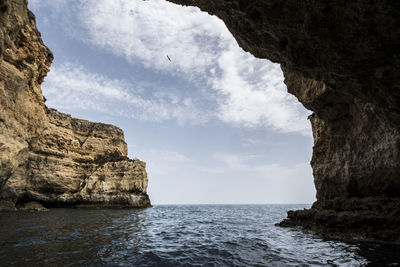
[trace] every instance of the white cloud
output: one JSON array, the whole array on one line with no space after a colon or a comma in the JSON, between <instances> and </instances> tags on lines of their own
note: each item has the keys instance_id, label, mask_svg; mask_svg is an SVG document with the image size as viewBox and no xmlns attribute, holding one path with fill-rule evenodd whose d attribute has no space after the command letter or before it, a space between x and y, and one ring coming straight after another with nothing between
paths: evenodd
<instances>
[{"instance_id":1,"label":"white cloud","mask_svg":"<svg viewBox=\"0 0 400 267\"><path fill-rule=\"evenodd\" d=\"M191 76L205 71L215 61L214 54L232 38L222 22L215 17L211 17L195 8L183 8L165 1L158 0L146 1L138 1L120 0L116 1L100 0L87 0L82 2L82 8L81 19L88 31L88 41L97 46L102 47L133 62L138 60L148 67L175 72L181 72ZM167 55L172 61L168 60Z\"/></svg>"},{"instance_id":2,"label":"white cloud","mask_svg":"<svg viewBox=\"0 0 400 267\"><path fill-rule=\"evenodd\" d=\"M188 121L199 123L205 122L207 119L206 115L194 105L191 99L168 93L154 92L152 96L147 95L143 95L143 89L141 84L132 84L122 80L113 79L91 72L79 65L67 63L59 66L53 66L50 71L43 86L44 94L49 100L47 105L67 111L76 109L91 110L143 120L158 122L168 120L175 120L180 123L184 123Z\"/></svg>"},{"instance_id":3,"label":"white cloud","mask_svg":"<svg viewBox=\"0 0 400 267\"><path fill-rule=\"evenodd\" d=\"M288 132L300 132L307 135L310 131L306 113L294 97L290 95L286 92L286 88L283 82L284 78L279 66L253 57L239 49L236 44L232 44L230 48L223 52L218 62L220 68L224 70L222 77L214 81L214 89L227 97L220 99L219 116L223 121L254 127L257 126L267 126L279 131Z\"/></svg>"},{"instance_id":4,"label":"white cloud","mask_svg":"<svg viewBox=\"0 0 400 267\"><path fill-rule=\"evenodd\" d=\"M175 77L185 78L193 84L193 90L201 90L205 97L216 102L218 108L207 111L208 115L239 127L264 127L287 133L292 132L310 135L311 131L310 125L306 118L309 114L294 97L286 92L286 87L283 83L283 75L278 65L265 60L257 59L240 48L222 21L194 7L184 7L162 0L141 1L123 0L74 0L65 5L65 1L35 0L30 4L38 9L39 3L53 9L52 14L58 14L63 24L66 32L73 38L79 38L91 46L95 46L124 59L133 64L141 64L147 68ZM168 105L157 105L162 119L175 118L181 122L190 119L182 114L187 110L183 105L193 100L187 99L179 109ZM197 114L193 119L198 120ZM144 112L150 116L151 112ZM146 109L152 110L153 106ZM142 114L142 119L147 118ZM169 111L165 108L173 108ZM71 21L78 18L76 22Z\"/></svg>"},{"instance_id":5,"label":"white cloud","mask_svg":"<svg viewBox=\"0 0 400 267\"><path fill-rule=\"evenodd\" d=\"M309 135L311 131L310 126L306 119L308 114L293 96L289 95L283 82L283 75L278 65L265 60L257 59L240 49L222 21L201 11L197 8L178 6L162 0L142 1L118 0L114 1L100 0L84 0L82 4L81 18L88 32L86 40L93 45L98 46L126 59L131 62L142 62L146 67L153 68L175 75L181 75L207 88L215 90L218 94L219 107L215 114L222 121L240 126L253 127L268 127L281 132L298 132ZM168 60L167 55L171 58L172 62Z\"/></svg>"}]
</instances>

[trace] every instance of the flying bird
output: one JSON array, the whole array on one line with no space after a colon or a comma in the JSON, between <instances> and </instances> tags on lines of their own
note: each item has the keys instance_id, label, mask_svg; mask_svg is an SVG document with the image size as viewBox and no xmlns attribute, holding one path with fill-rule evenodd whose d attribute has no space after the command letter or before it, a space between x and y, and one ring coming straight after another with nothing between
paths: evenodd
<instances>
[{"instance_id":1,"label":"flying bird","mask_svg":"<svg viewBox=\"0 0 400 267\"><path fill-rule=\"evenodd\" d=\"M166 55L168 59L168 60L172 62L169 56L167 55Z\"/></svg>"}]
</instances>

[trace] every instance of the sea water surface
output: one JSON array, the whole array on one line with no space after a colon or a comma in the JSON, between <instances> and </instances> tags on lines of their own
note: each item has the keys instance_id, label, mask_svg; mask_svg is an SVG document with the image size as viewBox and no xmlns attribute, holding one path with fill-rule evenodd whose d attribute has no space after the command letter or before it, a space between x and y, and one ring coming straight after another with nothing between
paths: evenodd
<instances>
[{"instance_id":1,"label":"sea water surface","mask_svg":"<svg viewBox=\"0 0 400 267\"><path fill-rule=\"evenodd\" d=\"M400 255L399 247L374 244L353 244L323 239L313 234L291 229L281 228L274 225L285 217L287 210L305 208L309 205L158 205L152 208L132 210L122 209L117 210L53 209L47 212L34 213L26 212L0 212L0 266L192 266L367 266L398 266Z\"/></svg>"}]
</instances>

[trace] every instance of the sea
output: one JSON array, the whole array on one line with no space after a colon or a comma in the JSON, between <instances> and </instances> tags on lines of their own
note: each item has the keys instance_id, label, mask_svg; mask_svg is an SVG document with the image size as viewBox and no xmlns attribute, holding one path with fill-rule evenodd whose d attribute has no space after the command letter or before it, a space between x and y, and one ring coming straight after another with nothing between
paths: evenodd
<instances>
[{"instance_id":1,"label":"sea","mask_svg":"<svg viewBox=\"0 0 400 267\"><path fill-rule=\"evenodd\" d=\"M156 205L152 208L142 209L51 209L46 212L0 212L0 266L400 266L400 248L396 246L368 243L349 243L325 239L315 234L295 229L278 227L274 224L284 219L288 210L308 208L310 205Z\"/></svg>"}]
</instances>

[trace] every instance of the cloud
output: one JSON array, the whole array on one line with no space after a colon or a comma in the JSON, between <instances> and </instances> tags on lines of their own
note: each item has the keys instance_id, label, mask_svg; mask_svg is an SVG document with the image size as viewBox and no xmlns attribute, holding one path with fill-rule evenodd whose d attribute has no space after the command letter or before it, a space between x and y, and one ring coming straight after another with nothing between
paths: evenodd
<instances>
[{"instance_id":1,"label":"cloud","mask_svg":"<svg viewBox=\"0 0 400 267\"><path fill-rule=\"evenodd\" d=\"M269 63L265 60L257 59L239 49L236 44L232 44L230 48L223 52L218 62L220 68L224 70L220 79L214 80L213 88L226 97L220 98L219 117L224 121L231 122L237 125L243 125L251 127L264 126L269 127L282 132L299 132L307 135L310 131L306 113L294 97L290 95L286 92L286 87L283 82L283 75L278 64Z\"/></svg>"},{"instance_id":2,"label":"cloud","mask_svg":"<svg viewBox=\"0 0 400 267\"><path fill-rule=\"evenodd\" d=\"M197 108L191 99L179 96L172 93L166 93L155 91L149 97L149 91L142 88L149 85L139 83L133 84L123 80L111 79L107 77L90 71L79 65L67 63L57 66L53 66L50 71L43 86L44 94L49 100L47 104L54 107L67 111L71 111L76 109L103 112L110 114L134 118L140 120L152 121L157 122L169 120L175 120L182 124L188 121L199 123L205 122L207 118L205 113Z\"/></svg>"},{"instance_id":3,"label":"cloud","mask_svg":"<svg viewBox=\"0 0 400 267\"><path fill-rule=\"evenodd\" d=\"M215 58L214 54L226 46L226 42L232 38L222 22L218 19L201 12L196 8L184 8L162 0L140 1L119 0L115 1L99 0L87 0L82 2L81 20L87 28L87 41L94 45L101 47L132 62L139 60L145 66L175 73L179 72L188 75L192 78L194 74L204 73L209 66L213 65ZM167 55L172 60L168 60Z\"/></svg>"},{"instance_id":4,"label":"cloud","mask_svg":"<svg viewBox=\"0 0 400 267\"><path fill-rule=\"evenodd\" d=\"M192 84L192 90L201 91L205 99L212 99L216 104L216 108L207 110L208 116L239 127L262 127L285 133L299 133L310 136L311 130L310 125L306 118L309 114L294 97L286 92L286 87L283 82L283 76L279 66L263 59L257 59L240 48L222 21L194 7L184 7L162 0L141 1L121 0L110 1L106 0L73 0L66 5L61 1L41 0L40 5L54 9L50 13L66 19L61 19L67 34L88 44L136 65L140 65L152 71L158 71L173 78L185 79ZM175 118L183 121L191 119L181 115L188 109L177 108L168 111L163 108L174 108L170 105L157 105L161 110L161 119ZM38 9L38 0L34 0L32 5ZM193 119L198 120L197 114Z\"/></svg>"},{"instance_id":5,"label":"cloud","mask_svg":"<svg viewBox=\"0 0 400 267\"><path fill-rule=\"evenodd\" d=\"M281 132L297 132L307 135L311 132L309 124L306 119L308 114L295 98L287 93L283 80L283 75L278 65L265 60L257 59L242 50L231 35L222 21L201 11L197 8L178 6L162 0L140 1L118 0L114 1L100 0L87 0L82 2L82 12L80 16L88 33L85 37L86 41L124 58L131 62L140 62L146 67L159 70L174 75L180 75L196 83L203 88L206 93L213 89L217 93L219 106L215 113L216 117L225 122L239 126L252 127L268 127ZM168 60L167 55L172 61Z\"/></svg>"}]
</instances>

